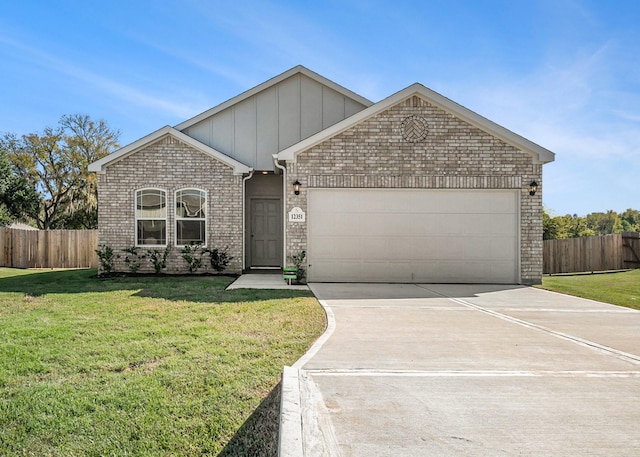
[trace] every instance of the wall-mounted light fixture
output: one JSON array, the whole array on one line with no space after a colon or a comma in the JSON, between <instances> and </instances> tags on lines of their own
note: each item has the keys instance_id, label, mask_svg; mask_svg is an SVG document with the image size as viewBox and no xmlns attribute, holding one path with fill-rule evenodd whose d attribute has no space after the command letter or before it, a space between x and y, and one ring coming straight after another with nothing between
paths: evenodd
<instances>
[{"instance_id":1,"label":"wall-mounted light fixture","mask_svg":"<svg viewBox=\"0 0 640 457\"><path fill-rule=\"evenodd\" d=\"M535 195L538 188L538 184L536 181L532 181L529 186L529 192L530 196L534 196Z\"/></svg>"},{"instance_id":2,"label":"wall-mounted light fixture","mask_svg":"<svg viewBox=\"0 0 640 457\"><path fill-rule=\"evenodd\" d=\"M296 179L297 180L293 183L293 187L295 195L299 195L300 193L301 183Z\"/></svg>"}]
</instances>

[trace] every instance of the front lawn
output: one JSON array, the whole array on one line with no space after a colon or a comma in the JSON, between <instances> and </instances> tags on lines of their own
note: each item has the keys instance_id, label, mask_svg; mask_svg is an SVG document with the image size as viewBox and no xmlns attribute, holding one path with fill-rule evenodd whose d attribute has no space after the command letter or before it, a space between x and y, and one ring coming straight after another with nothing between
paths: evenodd
<instances>
[{"instance_id":1,"label":"front lawn","mask_svg":"<svg viewBox=\"0 0 640 457\"><path fill-rule=\"evenodd\" d=\"M224 292L232 277L141 277L97 279L95 270L44 271L0 269L0 455L55 456L117 456L276 455L278 386L283 365L292 365L324 330L324 312L309 292L240 290Z\"/></svg>"},{"instance_id":2,"label":"front lawn","mask_svg":"<svg viewBox=\"0 0 640 457\"><path fill-rule=\"evenodd\" d=\"M640 309L640 269L626 272L615 273L550 276L544 276L541 288L577 296L636 309Z\"/></svg>"}]
</instances>

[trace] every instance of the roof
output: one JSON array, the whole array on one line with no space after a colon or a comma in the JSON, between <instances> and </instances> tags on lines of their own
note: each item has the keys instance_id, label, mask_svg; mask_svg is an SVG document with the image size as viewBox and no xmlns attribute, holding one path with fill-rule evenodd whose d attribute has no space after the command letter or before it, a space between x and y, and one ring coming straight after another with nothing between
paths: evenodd
<instances>
[{"instance_id":1,"label":"roof","mask_svg":"<svg viewBox=\"0 0 640 457\"><path fill-rule=\"evenodd\" d=\"M546 163L554 161L554 153L458 104L436 92L418 83L410 86L332 126L295 144L275 155L278 160L289 161L295 161L298 153L309 149L332 137L341 133L414 95L419 95L432 104L482 130L531 155L537 163Z\"/></svg>"},{"instance_id":2,"label":"roof","mask_svg":"<svg viewBox=\"0 0 640 457\"><path fill-rule=\"evenodd\" d=\"M171 136L201 152L233 168L235 174L243 174L251 172L251 168L220 152L184 134L178 130L170 126L166 126L120 149L89 165L88 171L101 173L105 171L105 167L109 165L125 158L141 149L166 137Z\"/></svg>"},{"instance_id":3,"label":"roof","mask_svg":"<svg viewBox=\"0 0 640 457\"><path fill-rule=\"evenodd\" d=\"M234 97L198 115L175 126L175 129L182 131L201 121L206 119L225 109L237 104L246 99L273 86L278 84L288 78L297 74L302 74L336 91L341 94L358 102L367 107L371 106L373 102L314 72L301 65L298 65L283 73L270 79L265 82Z\"/></svg>"}]
</instances>

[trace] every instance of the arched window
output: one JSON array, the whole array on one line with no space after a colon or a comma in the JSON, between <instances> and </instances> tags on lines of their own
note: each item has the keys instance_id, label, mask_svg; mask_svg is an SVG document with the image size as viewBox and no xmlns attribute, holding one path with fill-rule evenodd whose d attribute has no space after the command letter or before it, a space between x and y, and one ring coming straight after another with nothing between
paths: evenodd
<instances>
[{"instance_id":1,"label":"arched window","mask_svg":"<svg viewBox=\"0 0 640 457\"><path fill-rule=\"evenodd\" d=\"M185 246L193 243L206 244L206 192L199 189L183 189L176 192L176 212L175 216L176 222L176 246Z\"/></svg>"},{"instance_id":2,"label":"arched window","mask_svg":"<svg viewBox=\"0 0 640 457\"><path fill-rule=\"evenodd\" d=\"M167 232L166 234L167 219L166 192L162 190L149 188L151 189L141 189L136 191L136 209L135 213L136 221L136 245L167 245Z\"/></svg>"}]
</instances>

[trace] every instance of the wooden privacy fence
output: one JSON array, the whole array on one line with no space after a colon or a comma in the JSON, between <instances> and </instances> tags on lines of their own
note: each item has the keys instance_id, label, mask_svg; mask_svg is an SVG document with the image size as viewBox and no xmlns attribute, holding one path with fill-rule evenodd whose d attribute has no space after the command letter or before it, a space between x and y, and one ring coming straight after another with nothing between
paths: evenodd
<instances>
[{"instance_id":1,"label":"wooden privacy fence","mask_svg":"<svg viewBox=\"0 0 640 457\"><path fill-rule=\"evenodd\" d=\"M549 274L618 270L632 268L640 268L640 233L626 232L621 234L554 240L545 240L543 251L543 274Z\"/></svg>"},{"instance_id":2,"label":"wooden privacy fence","mask_svg":"<svg viewBox=\"0 0 640 457\"><path fill-rule=\"evenodd\" d=\"M97 230L23 230L0 227L0 267L27 268L94 268L98 266L98 261L96 253L97 245Z\"/></svg>"}]
</instances>

